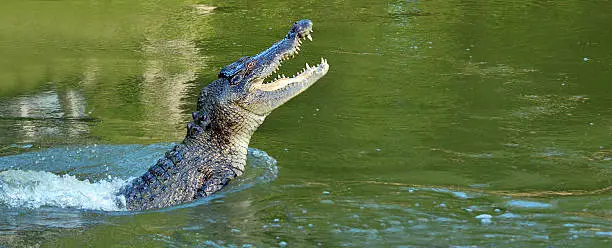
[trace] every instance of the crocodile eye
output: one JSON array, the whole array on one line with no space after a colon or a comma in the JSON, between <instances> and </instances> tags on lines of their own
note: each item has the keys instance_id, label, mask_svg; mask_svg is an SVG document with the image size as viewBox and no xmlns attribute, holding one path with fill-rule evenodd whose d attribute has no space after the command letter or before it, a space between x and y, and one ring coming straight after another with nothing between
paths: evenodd
<instances>
[{"instance_id":1,"label":"crocodile eye","mask_svg":"<svg viewBox=\"0 0 612 248\"><path fill-rule=\"evenodd\" d=\"M230 85L234 86L239 84L242 79L242 76L240 75L236 75L232 77L230 81Z\"/></svg>"},{"instance_id":2,"label":"crocodile eye","mask_svg":"<svg viewBox=\"0 0 612 248\"><path fill-rule=\"evenodd\" d=\"M247 63L246 67L248 67L246 68L250 70L254 68L256 64L256 61L254 60L253 61L249 61L251 62Z\"/></svg>"}]
</instances>

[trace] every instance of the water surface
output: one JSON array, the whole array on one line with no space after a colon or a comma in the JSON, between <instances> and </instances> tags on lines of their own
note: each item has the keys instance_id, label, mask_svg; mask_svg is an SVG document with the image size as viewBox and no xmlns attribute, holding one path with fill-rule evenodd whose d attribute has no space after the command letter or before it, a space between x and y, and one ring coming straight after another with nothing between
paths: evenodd
<instances>
[{"instance_id":1,"label":"water surface","mask_svg":"<svg viewBox=\"0 0 612 248\"><path fill-rule=\"evenodd\" d=\"M348 2L212 1L3 1L0 5L0 139L1 171L47 171L100 185L134 177L154 159L155 152L138 153L146 146L181 141L201 88L216 78L219 69L242 56L255 54L284 36L293 21L307 17L314 21L314 42L306 42L299 57L282 66L287 76L322 57L328 59L331 71L313 87L271 114L252 138L251 146L263 150L278 161L278 178L226 193L210 201L172 209L135 214L88 210L82 206L3 204L0 216L0 245L85 246L131 245L164 247L335 246L409 247L413 246L608 247L612 239L612 160L611 123L612 33L610 29L612 5L609 1L352 1ZM66 157L36 164L36 159L25 159L67 147L87 152L102 146L131 158L109 167L90 157Z\"/></svg>"}]
</instances>

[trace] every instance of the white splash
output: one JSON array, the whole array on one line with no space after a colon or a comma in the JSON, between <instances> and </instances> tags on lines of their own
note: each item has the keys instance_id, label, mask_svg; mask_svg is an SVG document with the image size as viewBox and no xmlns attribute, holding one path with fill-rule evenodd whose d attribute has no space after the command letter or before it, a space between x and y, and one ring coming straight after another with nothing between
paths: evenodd
<instances>
[{"instance_id":1,"label":"white splash","mask_svg":"<svg viewBox=\"0 0 612 248\"><path fill-rule=\"evenodd\" d=\"M104 180L92 183L88 180L79 180L75 176L65 175L60 176L49 172L39 171L7 170L0 173L0 204L4 204L10 207L15 207L38 208L42 206L47 206L108 211L119 211L126 210L119 207L117 203L125 207L125 197L115 195L120 188L128 182L127 180L114 179L112 180Z\"/></svg>"}]
</instances>

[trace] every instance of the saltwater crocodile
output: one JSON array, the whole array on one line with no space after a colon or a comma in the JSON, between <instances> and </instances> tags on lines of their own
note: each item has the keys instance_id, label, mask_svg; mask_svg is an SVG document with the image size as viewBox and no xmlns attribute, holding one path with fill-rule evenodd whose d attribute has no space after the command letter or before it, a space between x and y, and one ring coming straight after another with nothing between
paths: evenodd
<instances>
[{"instance_id":1,"label":"saltwater crocodile","mask_svg":"<svg viewBox=\"0 0 612 248\"><path fill-rule=\"evenodd\" d=\"M308 65L299 73L292 77L278 76L268 83L268 78L277 71L282 62L298 54L300 46L305 39L312 40L312 23L309 19L295 22L286 36L264 51L251 57L243 57L223 68L220 72L217 79L203 89L198 99L197 110L192 115L194 121L187 124L187 134L182 143L175 146L169 151L142 175L120 190L119 196L125 196L125 207L130 210L142 210L172 206L208 196L220 190L234 178L243 174L249 141L254 131L259 127L270 112L305 90L326 74L329 68L326 60L321 57L321 63L312 67Z\"/></svg>"}]
</instances>

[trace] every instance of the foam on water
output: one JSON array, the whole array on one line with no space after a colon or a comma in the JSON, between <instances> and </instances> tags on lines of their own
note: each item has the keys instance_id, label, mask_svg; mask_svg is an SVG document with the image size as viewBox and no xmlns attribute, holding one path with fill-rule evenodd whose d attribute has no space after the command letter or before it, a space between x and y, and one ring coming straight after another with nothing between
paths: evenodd
<instances>
[{"instance_id":1,"label":"foam on water","mask_svg":"<svg viewBox=\"0 0 612 248\"><path fill-rule=\"evenodd\" d=\"M118 207L117 202L125 202L125 197L115 195L120 188L128 182L127 180L114 179L109 181L105 180L97 182L91 182L88 180L79 180L75 176L65 175L57 175L49 172L37 171L8 170L0 173L0 203L4 204L10 207L15 207L38 208L42 206L68 207L94 210L111 211L118 211L125 210Z\"/></svg>"}]
</instances>

